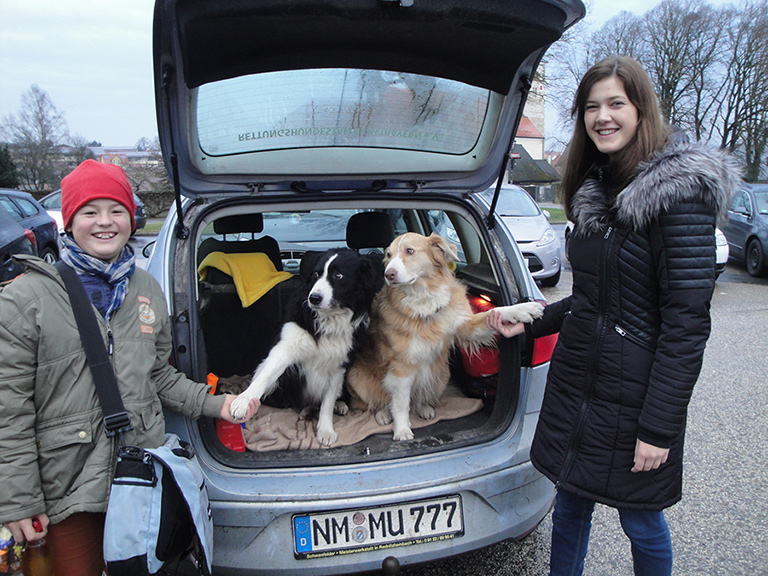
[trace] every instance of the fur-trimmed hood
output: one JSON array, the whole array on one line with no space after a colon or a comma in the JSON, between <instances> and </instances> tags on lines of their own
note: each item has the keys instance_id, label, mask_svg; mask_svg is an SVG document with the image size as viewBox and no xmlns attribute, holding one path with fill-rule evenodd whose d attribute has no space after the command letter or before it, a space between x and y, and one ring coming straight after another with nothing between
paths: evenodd
<instances>
[{"instance_id":1,"label":"fur-trimmed hood","mask_svg":"<svg viewBox=\"0 0 768 576\"><path fill-rule=\"evenodd\" d=\"M642 164L636 178L615 197L609 186L597 178L588 178L572 199L572 211L578 233L584 235L596 231L608 222L617 222L638 231L644 229L661 213L673 205L682 202L702 202L715 210L719 226L726 221L731 198L739 186L741 170L736 159L726 151L707 147L700 143L678 140L656 153L646 162Z\"/></svg>"}]
</instances>

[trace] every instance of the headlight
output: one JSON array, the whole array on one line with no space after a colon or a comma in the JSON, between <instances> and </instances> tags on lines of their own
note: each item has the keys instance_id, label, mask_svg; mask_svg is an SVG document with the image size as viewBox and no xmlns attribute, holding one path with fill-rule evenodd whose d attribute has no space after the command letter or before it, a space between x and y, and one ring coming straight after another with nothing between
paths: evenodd
<instances>
[{"instance_id":1,"label":"headlight","mask_svg":"<svg viewBox=\"0 0 768 576\"><path fill-rule=\"evenodd\" d=\"M716 229L715 238L716 236L716 245L719 246L723 246L727 245L727 240L724 234L720 229Z\"/></svg>"},{"instance_id":2,"label":"headlight","mask_svg":"<svg viewBox=\"0 0 768 576\"><path fill-rule=\"evenodd\" d=\"M543 246L551 243L556 240L556 235L553 229L550 226L545 232L538 242L537 241L537 246Z\"/></svg>"}]
</instances>

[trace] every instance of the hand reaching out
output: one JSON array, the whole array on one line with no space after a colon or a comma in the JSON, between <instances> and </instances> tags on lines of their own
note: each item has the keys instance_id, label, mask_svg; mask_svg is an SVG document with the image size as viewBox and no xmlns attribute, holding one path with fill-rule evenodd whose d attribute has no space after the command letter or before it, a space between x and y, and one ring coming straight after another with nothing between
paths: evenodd
<instances>
[{"instance_id":1,"label":"hand reaching out","mask_svg":"<svg viewBox=\"0 0 768 576\"><path fill-rule=\"evenodd\" d=\"M260 402L258 398L252 398L249 403L247 413L241 418L235 418L232 416L230 406L236 397L238 396L233 394L227 394L225 398L224 404L222 407L220 417L224 420L234 423L242 423L247 421L257 412L260 405Z\"/></svg>"}]
</instances>

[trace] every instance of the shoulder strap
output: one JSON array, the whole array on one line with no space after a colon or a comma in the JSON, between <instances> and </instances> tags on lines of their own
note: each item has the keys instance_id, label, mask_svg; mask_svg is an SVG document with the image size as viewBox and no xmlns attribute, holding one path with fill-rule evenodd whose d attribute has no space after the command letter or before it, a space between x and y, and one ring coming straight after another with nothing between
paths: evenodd
<instances>
[{"instance_id":1,"label":"shoulder strap","mask_svg":"<svg viewBox=\"0 0 768 576\"><path fill-rule=\"evenodd\" d=\"M104 417L104 423L107 437L120 435L133 429L129 417L123 405L112 366L101 336L101 332L90 301L84 287L77 274L72 268L60 260L55 265L65 284L73 310L88 364L94 380L97 393Z\"/></svg>"}]
</instances>

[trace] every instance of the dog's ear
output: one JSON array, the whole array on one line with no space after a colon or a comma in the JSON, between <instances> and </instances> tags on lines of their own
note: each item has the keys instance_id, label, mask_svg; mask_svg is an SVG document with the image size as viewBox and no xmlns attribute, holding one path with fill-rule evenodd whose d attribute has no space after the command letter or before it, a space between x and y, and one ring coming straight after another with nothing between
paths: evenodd
<instances>
[{"instance_id":1,"label":"dog's ear","mask_svg":"<svg viewBox=\"0 0 768 576\"><path fill-rule=\"evenodd\" d=\"M360 275L360 283L363 291L366 295L368 301L371 301L373 297L383 286L384 282L384 276L369 258L364 256L359 256L361 260Z\"/></svg>"},{"instance_id":2,"label":"dog's ear","mask_svg":"<svg viewBox=\"0 0 768 576\"><path fill-rule=\"evenodd\" d=\"M306 251L302 257L300 264L300 275L304 280L309 280L317 264L326 253L321 251Z\"/></svg>"},{"instance_id":3,"label":"dog's ear","mask_svg":"<svg viewBox=\"0 0 768 576\"><path fill-rule=\"evenodd\" d=\"M429 246L432 250L433 254L439 256L438 260L440 265L448 265L448 266L456 260L458 256L458 250L456 246L434 232L428 237Z\"/></svg>"}]
</instances>

